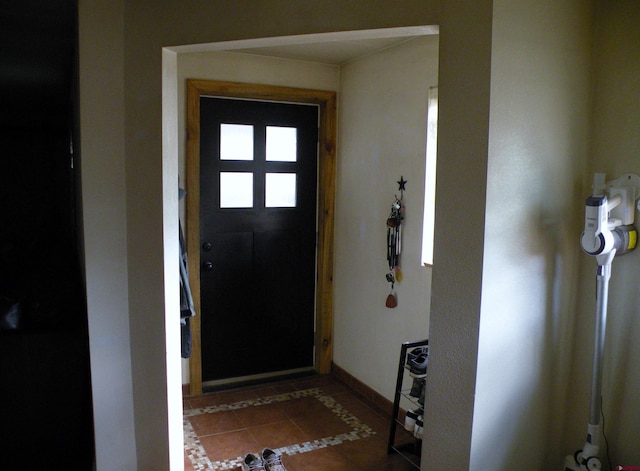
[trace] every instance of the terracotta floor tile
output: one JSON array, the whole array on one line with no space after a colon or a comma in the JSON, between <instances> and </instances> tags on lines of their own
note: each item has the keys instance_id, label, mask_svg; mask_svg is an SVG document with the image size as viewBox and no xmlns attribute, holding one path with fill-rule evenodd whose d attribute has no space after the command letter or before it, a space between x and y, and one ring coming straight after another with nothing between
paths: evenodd
<instances>
[{"instance_id":1,"label":"terracotta floor tile","mask_svg":"<svg viewBox=\"0 0 640 471\"><path fill-rule=\"evenodd\" d=\"M417 471L418 468L397 454L389 455L389 460L387 463L380 465L374 465L368 468L363 468L363 471Z\"/></svg>"},{"instance_id":2,"label":"terracotta floor tile","mask_svg":"<svg viewBox=\"0 0 640 471\"><path fill-rule=\"evenodd\" d=\"M257 427L253 427L248 430L251 435L259 445L261 449L265 447L275 449L308 441L311 438L291 421L284 421L284 422Z\"/></svg>"},{"instance_id":3,"label":"terracotta floor tile","mask_svg":"<svg viewBox=\"0 0 640 471\"><path fill-rule=\"evenodd\" d=\"M185 411L214 406L221 407L247 400L240 408L184 417L191 426L185 446L191 456L206 456L217 471L231 468L236 460L240 461L247 453L258 453L265 447L277 449L283 454L283 461L288 471L416 471L413 466L396 453L386 454L386 448L389 420L383 413L362 400L344 385L328 374L211 393L198 397L184 398ZM277 395L286 400L257 405L250 401ZM190 458L185 455L185 471L191 471L198 466L191 466ZM398 436L411 436L399 425Z\"/></svg>"},{"instance_id":4,"label":"terracotta floor tile","mask_svg":"<svg viewBox=\"0 0 640 471\"><path fill-rule=\"evenodd\" d=\"M340 401L338 401L348 412L354 416L361 422L368 425L371 428L378 434L386 436L389 431L389 419L381 416L359 400L354 402L349 402L344 404Z\"/></svg>"},{"instance_id":5,"label":"terracotta floor tile","mask_svg":"<svg viewBox=\"0 0 640 471\"><path fill-rule=\"evenodd\" d=\"M199 439L201 443L211 461L221 461L238 458L241 459L248 453L258 453L261 449L251 435L245 430L206 436Z\"/></svg>"},{"instance_id":6,"label":"terracotta floor tile","mask_svg":"<svg viewBox=\"0 0 640 471\"><path fill-rule=\"evenodd\" d=\"M249 400L256 399L258 396L255 389L235 389L237 390L232 390L215 393L216 399L218 405L223 404L232 404L237 402Z\"/></svg>"},{"instance_id":7,"label":"terracotta floor tile","mask_svg":"<svg viewBox=\"0 0 640 471\"><path fill-rule=\"evenodd\" d=\"M295 424L312 439L317 439L350 432L352 431L352 427L334 414L329 415L305 416L292 419Z\"/></svg>"},{"instance_id":8,"label":"terracotta floor tile","mask_svg":"<svg viewBox=\"0 0 640 471\"><path fill-rule=\"evenodd\" d=\"M191 410L192 409L197 409L217 405L218 403L216 399L218 397L214 394L206 394L201 396L191 398L187 399Z\"/></svg>"},{"instance_id":9,"label":"terracotta floor tile","mask_svg":"<svg viewBox=\"0 0 640 471\"><path fill-rule=\"evenodd\" d=\"M193 465L192 465L191 461L185 453L184 460L184 471L194 471Z\"/></svg>"},{"instance_id":10,"label":"terracotta floor tile","mask_svg":"<svg viewBox=\"0 0 640 471\"><path fill-rule=\"evenodd\" d=\"M325 394L330 395L337 394L348 390L344 385L330 376L318 375L299 380L294 383L295 387L299 390L302 390L316 388L321 388Z\"/></svg>"},{"instance_id":11,"label":"terracotta floor tile","mask_svg":"<svg viewBox=\"0 0 640 471\"><path fill-rule=\"evenodd\" d=\"M286 421L288 418L281 409L279 404L264 404L266 405L252 406L240 409L234 410L235 415L246 429L247 428Z\"/></svg>"},{"instance_id":12,"label":"terracotta floor tile","mask_svg":"<svg viewBox=\"0 0 640 471\"><path fill-rule=\"evenodd\" d=\"M292 392L296 390L296 389L292 380L285 380L259 385L255 387L255 392L259 397L263 397L275 395Z\"/></svg>"},{"instance_id":13,"label":"terracotta floor tile","mask_svg":"<svg viewBox=\"0 0 640 471\"><path fill-rule=\"evenodd\" d=\"M359 440L343 443L335 448L347 458L351 462L361 469L375 469L389 462L390 458L386 451L386 441L377 436L370 436Z\"/></svg>"},{"instance_id":14,"label":"terracotta floor tile","mask_svg":"<svg viewBox=\"0 0 640 471\"><path fill-rule=\"evenodd\" d=\"M288 457L288 461L298 469L306 471L359 471L357 467L354 467L352 463L333 447L330 447L312 451L306 453L296 454Z\"/></svg>"},{"instance_id":15,"label":"terracotta floor tile","mask_svg":"<svg viewBox=\"0 0 640 471\"><path fill-rule=\"evenodd\" d=\"M304 397L278 403L278 406L288 418L294 418L312 415L315 416L328 414L335 415L332 411L315 397Z\"/></svg>"},{"instance_id":16,"label":"terracotta floor tile","mask_svg":"<svg viewBox=\"0 0 640 471\"><path fill-rule=\"evenodd\" d=\"M200 415L192 416L189 418L194 430L198 436L213 434L238 430L245 428L235 415L233 411L224 411L220 412L210 413Z\"/></svg>"}]
</instances>

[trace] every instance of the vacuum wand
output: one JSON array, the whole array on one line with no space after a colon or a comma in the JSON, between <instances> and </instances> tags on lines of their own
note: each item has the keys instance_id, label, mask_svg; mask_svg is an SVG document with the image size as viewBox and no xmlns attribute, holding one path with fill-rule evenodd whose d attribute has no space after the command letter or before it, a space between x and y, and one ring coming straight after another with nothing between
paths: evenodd
<instances>
[{"instance_id":1,"label":"vacuum wand","mask_svg":"<svg viewBox=\"0 0 640 471\"><path fill-rule=\"evenodd\" d=\"M596 286L596 316L594 344L590 413L589 424L596 425L600 425L601 407L600 395L601 396L604 353L605 336L607 316L608 294L608 289L611 272L611 264L599 265L597 269Z\"/></svg>"},{"instance_id":2,"label":"vacuum wand","mask_svg":"<svg viewBox=\"0 0 640 471\"><path fill-rule=\"evenodd\" d=\"M601 469L600 452L600 437L602 434L601 419L602 407L601 398L608 299L609 281L611 277L611 266L615 256L624 254L636 248L637 232L633 225L634 207L629 218L628 206L635 201L634 187L607 188L604 174L596 174L594 178L593 193L586 201L585 214L585 227L580 240L583 251L589 255L595 256L597 262L596 285L596 311L589 420L585 445L573 455L566 456L564 471L593 471ZM611 211L620 205L624 206L624 218L610 218ZM610 198L606 197L609 192Z\"/></svg>"}]
</instances>

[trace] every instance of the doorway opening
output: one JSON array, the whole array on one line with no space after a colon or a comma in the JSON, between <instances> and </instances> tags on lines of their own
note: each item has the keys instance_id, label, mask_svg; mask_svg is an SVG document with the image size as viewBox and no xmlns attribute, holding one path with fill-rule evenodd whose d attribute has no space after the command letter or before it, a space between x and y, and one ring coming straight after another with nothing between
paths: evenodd
<instances>
[{"instance_id":1,"label":"doorway opening","mask_svg":"<svg viewBox=\"0 0 640 471\"><path fill-rule=\"evenodd\" d=\"M186 172L187 182L186 233L190 278L196 312L203 315L196 315L192 320L192 353L189 365L191 395L201 395L203 386L203 368L206 375L205 380L227 380L235 375L230 371L218 371L215 364L221 352L203 344L203 328L210 332L214 326L203 321L204 310L210 311L226 300L231 302L230 306L240 298L253 301L258 292L235 293L235 299L228 298L230 289L221 289L228 267L219 266L219 277L207 277L206 271L216 272L216 267L207 257L214 244L201 238L207 234L203 209L208 202L202 199L203 192L202 175L207 169L202 123L213 120L211 108L218 110L223 108L222 102L211 102L211 97L224 100L253 100L254 107L265 108L279 103L315 105L317 109L317 141L307 145L317 150L317 166L304 178L308 182L317 181L317 204L313 192L314 206L311 216L304 216L314 224L312 239L306 243L317 243L317 253L313 250L311 259L306 262L316 267L309 284L315 275L314 295L306 296L307 307L315 316L315 322L305 322L302 329L312 336L315 349L310 345L302 346L310 355L304 366L286 362L287 348L276 354L281 366L268 366L267 370L311 368L320 373L330 373L331 364L333 241L333 216L335 185L336 92L249 84L200 80L189 80L187 84L187 147ZM250 202L225 204L220 192L226 176L232 175L253 179L253 172L247 169L255 161L232 158L218 169L223 175L216 175L212 199L216 202L213 212L220 217L211 223L217 230L221 229L223 220L229 221L230 215L235 217L235 234L223 236L216 242L229 245L229 263L243 252L247 254L245 270L255 266L256 245L270 238L263 235L265 227L257 229L262 234L257 237L254 229L242 228L243 219L255 221L256 211L253 196ZM264 187L260 186L258 206L263 210L266 226L271 225L278 212L291 215L291 208L272 208L264 198ZM265 177L270 173L263 170L269 164L275 169L287 164L280 162L266 162L265 149L260 145L250 147L261 150L259 164ZM235 345L229 354L233 355L251 351L252 340L249 334L245 346L235 344L232 338L229 345L221 345L222 349ZM239 376L261 375L266 372L254 369L250 362L236 370ZM282 231L275 230L272 248L283 243L289 247L292 242L283 240ZM230 329L250 329L247 323L235 323L236 319L231 319ZM215 153L223 147L218 134L212 145ZM280 178L288 173L271 172L271 177ZM221 171L230 165L228 170L244 168L241 172ZM214 127L232 123L223 123L219 116ZM255 320L265 313L257 311L253 315ZM247 116L254 116L256 110L251 109ZM243 291L248 286L236 283ZM295 242L309 239L308 234ZM207 296L208 290L218 295ZM258 348L253 355L262 355ZM282 224L299 225L290 221ZM263 274L269 277L267 269ZM220 154L215 158L220 162Z\"/></svg>"}]
</instances>

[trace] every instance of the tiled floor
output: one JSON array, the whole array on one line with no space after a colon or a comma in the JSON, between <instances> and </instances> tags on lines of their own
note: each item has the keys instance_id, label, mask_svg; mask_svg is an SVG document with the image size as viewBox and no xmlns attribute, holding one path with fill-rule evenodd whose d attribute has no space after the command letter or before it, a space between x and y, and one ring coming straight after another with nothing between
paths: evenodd
<instances>
[{"instance_id":1,"label":"tiled floor","mask_svg":"<svg viewBox=\"0 0 640 471\"><path fill-rule=\"evenodd\" d=\"M331 376L321 375L209 394L184 400L185 471L240 470L240 461L248 453L258 453L266 446L282 453L287 471L414 471L414 467L397 454L387 455L386 448L389 419L364 403L346 387Z\"/></svg>"}]
</instances>

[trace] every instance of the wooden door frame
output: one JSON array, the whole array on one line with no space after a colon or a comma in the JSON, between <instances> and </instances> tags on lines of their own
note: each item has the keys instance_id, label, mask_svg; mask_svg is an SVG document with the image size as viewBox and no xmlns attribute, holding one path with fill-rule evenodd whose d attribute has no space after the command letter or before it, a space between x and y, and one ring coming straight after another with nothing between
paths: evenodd
<instances>
[{"instance_id":1,"label":"wooden door frame","mask_svg":"<svg viewBox=\"0 0 640 471\"><path fill-rule=\"evenodd\" d=\"M336 92L255 84L187 79L187 90L186 203L186 236L190 281L197 316L191 318L192 342L192 353L189 363L190 376L189 395L202 395L202 383L200 274L200 96L206 96L261 100L281 102L317 104L320 109L319 122L317 228L318 232L316 297L315 348L314 368L319 373L330 373L332 359L333 295L334 214L335 200L336 148Z\"/></svg>"}]
</instances>

